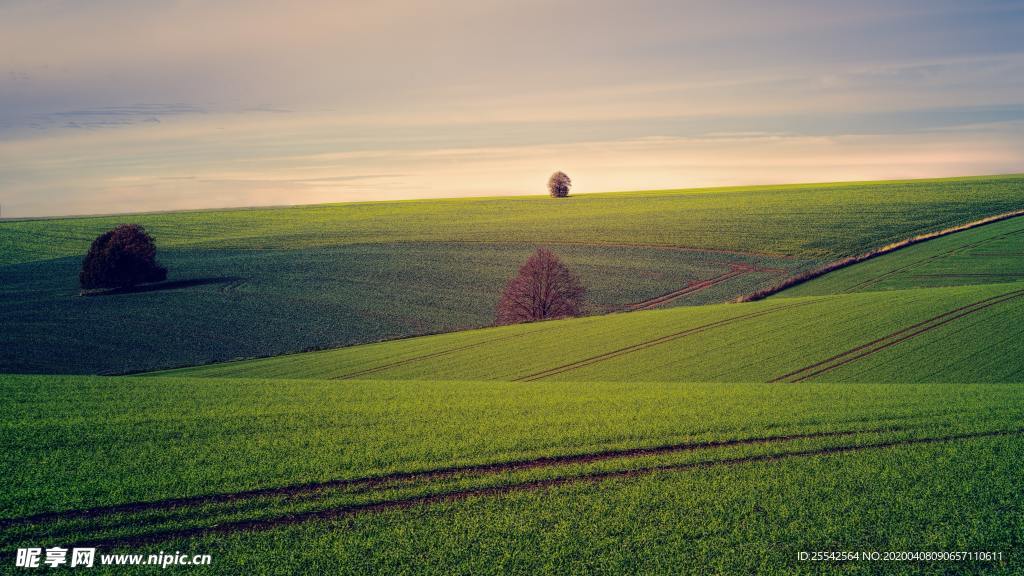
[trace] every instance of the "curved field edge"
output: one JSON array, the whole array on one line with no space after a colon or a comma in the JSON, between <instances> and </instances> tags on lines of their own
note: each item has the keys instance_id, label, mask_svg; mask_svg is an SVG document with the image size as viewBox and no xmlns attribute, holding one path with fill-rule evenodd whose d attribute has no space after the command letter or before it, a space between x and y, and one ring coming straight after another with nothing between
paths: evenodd
<instances>
[{"instance_id":1,"label":"curved field edge","mask_svg":"<svg viewBox=\"0 0 1024 576\"><path fill-rule=\"evenodd\" d=\"M541 197L464 199L309 206L289 208L139 215L139 222L150 227L178 289L90 298L77 298L77 260L96 233L131 216L0 222L0 320L0 368L3 372L121 374L247 358L257 358L467 329L490 324L501 288L535 244L558 244L558 253L583 277L593 299L591 313L615 310L630 305L659 307L724 302L824 262L911 235L1018 208L1024 175L936 180L730 188L719 190L583 195L559 201ZM754 266L758 271L730 271L740 265ZM773 259L753 252L787 254Z\"/></svg>"},{"instance_id":2,"label":"curved field edge","mask_svg":"<svg viewBox=\"0 0 1024 576\"><path fill-rule=\"evenodd\" d=\"M927 358L935 356L936 349L917 345L940 337L942 359L984 368L969 373L951 372L949 382L994 382L1021 381L1024 370L1014 359L1024 352L1015 327L1024 312L1024 283L1008 283L777 299L751 303L675 308L501 327L258 360L227 363L156 373L151 376L208 377L239 377L424 380L575 381L764 382L784 379L791 374L813 379L849 379L849 366L867 370L881 362L909 368L898 375L900 381L936 380ZM996 327L988 339L977 337L987 324ZM813 368L834 358L838 360L820 371ZM992 341L1000 346L977 346ZM888 377L861 381L889 381Z\"/></svg>"},{"instance_id":3,"label":"curved field edge","mask_svg":"<svg viewBox=\"0 0 1024 576\"><path fill-rule=\"evenodd\" d=\"M1024 218L1013 218L930 240L820 277L779 294L781 298L804 296L936 287L982 283L1010 282L1024 278Z\"/></svg>"},{"instance_id":4,"label":"curved field edge","mask_svg":"<svg viewBox=\"0 0 1024 576\"><path fill-rule=\"evenodd\" d=\"M750 302L760 300L839 270L913 246L923 242L1003 221L1024 216L1024 208L991 216L963 224L928 233L921 234L896 242L881 247L862 254L834 261L809 271L786 279L775 285L738 298L737 302Z\"/></svg>"},{"instance_id":5,"label":"curved field edge","mask_svg":"<svg viewBox=\"0 0 1024 576\"><path fill-rule=\"evenodd\" d=\"M75 258L0 267L0 324L10 329L0 331L0 373L121 374L338 347L470 329L491 324L502 289L519 264L529 256L534 247L504 243L437 243L356 245L281 251L162 250L161 261L171 269L172 281L159 290L85 298L79 297L76 282L79 263ZM799 269L800 261L668 249L571 245L557 248L560 258L579 276L587 289L586 312L596 314L618 309L729 271L730 266ZM752 272L705 290L692 291L671 304L699 302L707 298L724 300L776 278L764 272Z\"/></svg>"}]
</instances>

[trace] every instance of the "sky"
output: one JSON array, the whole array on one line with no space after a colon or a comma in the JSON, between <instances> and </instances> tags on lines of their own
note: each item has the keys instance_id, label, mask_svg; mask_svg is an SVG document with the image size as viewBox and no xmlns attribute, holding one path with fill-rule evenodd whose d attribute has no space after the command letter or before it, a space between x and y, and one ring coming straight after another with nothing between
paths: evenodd
<instances>
[{"instance_id":1,"label":"sky","mask_svg":"<svg viewBox=\"0 0 1024 576\"><path fill-rule=\"evenodd\" d=\"M680 0L332 0L0 0L0 207L3 217L15 217L460 196L542 194L549 173L562 169L574 179L573 193L751 184L930 177L1024 172L1024 0L804 0L691 2Z\"/></svg>"}]
</instances>

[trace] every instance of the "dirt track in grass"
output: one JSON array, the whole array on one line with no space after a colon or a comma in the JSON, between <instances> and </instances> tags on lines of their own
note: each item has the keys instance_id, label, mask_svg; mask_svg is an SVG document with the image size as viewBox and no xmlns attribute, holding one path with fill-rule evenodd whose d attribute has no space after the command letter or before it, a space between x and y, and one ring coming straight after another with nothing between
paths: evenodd
<instances>
[{"instance_id":1,"label":"dirt track in grass","mask_svg":"<svg viewBox=\"0 0 1024 576\"><path fill-rule=\"evenodd\" d=\"M130 536L93 539L73 543L68 546L130 546L161 542L169 540L248 531L258 531L314 521L330 521L355 515L406 509L421 506L459 501L477 497L500 496L513 493L542 490L562 486L618 479L625 479L662 472L677 472L723 466L729 467L746 464L774 462L803 457L817 457L897 447L940 443L999 436L1016 436L1024 434L1024 428L1004 430L982 431L929 437L896 439L870 443L828 447L692 462L669 464L658 464L621 470L597 471L573 476L549 478L505 485L460 489L438 493L389 499L286 514L268 518L222 522L211 525L161 530Z\"/></svg>"},{"instance_id":2,"label":"dirt track in grass","mask_svg":"<svg viewBox=\"0 0 1024 576\"><path fill-rule=\"evenodd\" d=\"M479 347L488 344L517 338L543 331L543 329L502 336L483 340L468 344L420 355L361 370L336 377L335 379L353 379L362 377L392 368L393 368L458 352Z\"/></svg>"},{"instance_id":3,"label":"dirt track in grass","mask_svg":"<svg viewBox=\"0 0 1024 576\"><path fill-rule=\"evenodd\" d=\"M954 309L938 315L821 361L772 379L770 382L801 382L861 359L938 328L946 324L1002 303L1024 296L1024 290L1017 290L980 300Z\"/></svg>"},{"instance_id":4,"label":"dirt track in grass","mask_svg":"<svg viewBox=\"0 0 1024 576\"><path fill-rule=\"evenodd\" d=\"M714 277L689 283L684 287L650 299L627 305L629 311L650 309L673 302L686 296L705 290L723 283L729 280L753 273L761 272L770 273L785 273L787 270L776 268L763 268L745 264L729 263L729 271Z\"/></svg>"},{"instance_id":5,"label":"dirt track in grass","mask_svg":"<svg viewBox=\"0 0 1024 576\"><path fill-rule=\"evenodd\" d=\"M487 464L448 467L357 478L336 480L183 498L179 498L37 514L14 519L0 520L0 527L49 521L99 517L114 514L163 510L198 505L236 502L254 498L280 496L296 496L334 489L370 488L410 480L433 480L456 476L490 474L559 466L591 463L606 460L704 450L724 447L785 442L797 440L848 436L859 434L902 431L908 428L901 426L885 426L887 427L836 431L827 431L699 442L689 442L615 450L611 450L517 460Z\"/></svg>"},{"instance_id":6,"label":"dirt track in grass","mask_svg":"<svg viewBox=\"0 0 1024 576\"><path fill-rule=\"evenodd\" d=\"M844 290L845 293L855 292L863 288L871 286L907 270L944 258L963 251L979 247L996 240L999 240L1024 233L1024 230L1017 230L955 247L942 253L933 255L886 272L880 275L861 282Z\"/></svg>"},{"instance_id":7,"label":"dirt track in grass","mask_svg":"<svg viewBox=\"0 0 1024 576\"><path fill-rule=\"evenodd\" d=\"M561 365L514 379L514 381L520 381L529 382L560 374L634 352L646 349L692 335L747 319L758 317L778 311L812 304L816 301L806 301L789 304L785 304L761 310L724 319L684 330L593 356L577 361Z\"/></svg>"}]
</instances>

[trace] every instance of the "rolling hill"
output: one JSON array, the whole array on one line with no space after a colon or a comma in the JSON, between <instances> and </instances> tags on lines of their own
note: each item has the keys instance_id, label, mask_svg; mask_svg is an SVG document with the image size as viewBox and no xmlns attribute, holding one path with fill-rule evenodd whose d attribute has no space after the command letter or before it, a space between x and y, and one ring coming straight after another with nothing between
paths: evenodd
<instances>
[{"instance_id":1,"label":"rolling hill","mask_svg":"<svg viewBox=\"0 0 1024 576\"><path fill-rule=\"evenodd\" d=\"M210 377L353 378L530 381L534 380L727 382L822 381L901 382L1016 382L1024 380L1020 323L1024 305L1024 218L1014 218L933 239L836 271L780 293L767 301L688 307L495 328L278 357L187 368L172 374Z\"/></svg>"},{"instance_id":2,"label":"rolling hill","mask_svg":"<svg viewBox=\"0 0 1024 576\"><path fill-rule=\"evenodd\" d=\"M0 320L7 329L0 333L0 371L27 373L126 373L343 346L489 325L502 286L536 245L549 245L580 275L590 294L590 313L600 313L653 304L673 306L724 302L820 264L911 236L1019 208L1022 175L934 180L778 186L583 195L562 200L532 197L393 202L0 222ZM117 223L130 220L144 225L156 236L160 258L171 270L166 289L79 298L76 283L78 262L93 237Z\"/></svg>"},{"instance_id":3,"label":"rolling hill","mask_svg":"<svg viewBox=\"0 0 1024 576\"><path fill-rule=\"evenodd\" d=\"M787 297L943 286L1016 282L1024 278L1024 218L1014 218L923 242L825 275L782 292L778 296Z\"/></svg>"},{"instance_id":4,"label":"rolling hill","mask_svg":"<svg viewBox=\"0 0 1024 576\"><path fill-rule=\"evenodd\" d=\"M180 550L214 555L214 566L189 568L196 574L271 574L304 571L467 573L560 568L589 573L673 572L792 573L807 569L798 553L839 547L855 551L984 552L988 557L935 558L885 564L905 572L1019 573L1024 519L1022 460L1024 453L1024 280L1016 255L1024 253L1024 218L1011 219L938 238L845 268L757 302L677 306L725 300L739 287L768 284L783 273L736 273L744 267L795 270L888 242L886 224L911 234L1012 207L994 201L945 213L957 187L973 186L972 179L935 183L940 193L906 192L906 184L776 188L601 196L592 205L659 199L670 205L748 198L735 209L779 224L800 216L795 198L834 197L829 209L850 226L817 243L794 223L786 241L767 223L759 250L682 246L690 231L678 226L679 245L653 247L638 228L634 243L564 243L559 250L590 282L599 316L468 330L332 349L188 367L135 376L0 375L0 553L24 546L98 546L101 551ZM180 247L166 251L167 262L194 279L222 279L165 290L87 298L71 296L62 274L74 274L73 259L25 260L0 267L5 328L0 358L10 366L87 371L108 366L154 366L262 351L296 350L309 341L334 341L339 326L371 333L342 311L405 331L434 328L489 282L499 285L507 262L522 258L533 246L514 238L468 241L456 225L444 242L385 241L286 248L280 245L243 250L224 234L207 246ZM620 311L632 303L728 274L735 275L652 310ZM854 238L872 218L879 227L867 240ZM159 221L208 217L196 213L152 216ZM255 561L253 550L280 560L271 565ZM469 311L449 328L475 325ZM817 205L807 222L830 217ZM302 209L332 214L346 206ZM725 227L740 221L719 210ZM993 179L1016 191L1015 179ZM238 212L259 221L263 211Z\"/></svg>"},{"instance_id":5,"label":"rolling hill","mask_svg":"<svg viewBox=\"0 0 1024 576\"><path fill-rule=\"evenodd\" d=\"M1015 382L1024 380L1024 366L1018 360L1024 350L1019 328L1024 311L1024 284L1018 283L799 298L662 310L504 327L248 361L226 363L172 371L167 374L197 377L242 377L429 380L757 382L800 380L822 381Z\"/></svg>"}]
</instances>

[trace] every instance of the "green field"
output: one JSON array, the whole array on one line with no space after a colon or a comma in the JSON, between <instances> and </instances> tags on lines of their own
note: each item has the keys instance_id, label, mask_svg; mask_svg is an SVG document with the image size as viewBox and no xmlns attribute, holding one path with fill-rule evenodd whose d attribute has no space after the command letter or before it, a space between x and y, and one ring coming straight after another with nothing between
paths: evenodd
<instances>
[{"instance_id":1,"label":"green field","mask_svg":"<svg viewBox=\"0 0 1024 576\"><path fill-rule=\"evenodd\" d=\"M175 371L171 374L206 377L359 378L430 380L525 380L731 382L790 380L787 375L814 381L1024 382L1024 340L1021 336L1024 313L1024 284L1018 283L803 298L661 310L489 329L251 361L227 363ZM816 364L838 356L837 361L815 368Z\"/></svg>"},{"instance_id":2,"label":"green field","mask_svg":"<svg viewBox=\"0 0 1024 576\"><path fill-rule=\"evenodd\" d=\"M524 492L372 515L277 528L271 532L219 535L188 541L196 549L214 549L249 573L273 573L259 557L279 558L282 571L318 570L345 574L410 572L434 574L526 573L773 574L870 573L901 574L1018 574L1023 568L1019 559L1023 513L1020 504L1021 474L1013 460L1024 456L1019 436L890 447L874 451L703 467L592 483L561 485L542 492ZM847 547L860 552L895 551L1006 550L1000 562L799 562L799 552ZM317 550L330 550L335 555L328 563Z\"/></svg>"},{"instance_id":3,"label":"green field","mask_svg":"<svg viewBox=\"0 0 1024 576\"><path fill-rule=\"evenodd\" d=\"M532 250L526 246L502 244L448 244L431 246L395 244L345 246L289 251L204 251L199 258L185 252L168 251L160 258L180 277L199 279L203 282L177 289L81 298L74 283L80 260L72 258L0 267L0 322L12 329L0 332L0 367L10 372L116 373L204 363L241 357L268 356L317 347L339 346L419 334L459 330L489 324L505 281ZM728 272L728 263L745 262L763 266L778 265L779 259L731 255L727 263L711 254L625 247L565 246L558 251L589 288L590 312L599 313L676 289L695 278L713 277ZM738 277L696 296L724 299L729 296L715 290L748 290L767 279L780 277L778 273L754 273Z\"/></svg>"},{"instance_id":4,"label":"green field","mask_svg":"<svg viewBox=\"0 0 1024 576\"><path fill-rule=\"evenodd\" d=\"M762 382L791 380L877 382L1024 382L1024 327L1024 218L1014 218L923 242L834 272L785 291L767 301L678 308L464 332L279 357L188 368L172 373L203 377L364 378L434 380L560 380L595 381Z\"/></svg>"},{"instance_id":5,"label":"green field","mask_svg":"<svg viewBox=\"0 0 1024 576\"><path fill-rule=\"evenodd\" d=\"M211 554L213 566L187 568L193 574L394 573L470 574L539 573L928 573L1018 574L1024 572L1024 263L1024 218L1015 218L930 240L842 269L757 302L721 302L823 262L989 214L1015 209L1024 176L924 182L781 187L603 195L575 198L554 208L574 217L545 220L550 199L476 199L140 216L156 233L175 280L201 280L181 288L92 297L74 296L75 257L63 251L113 220L75 219L0 224L0 234L49 224L63 230L50 245L20 240L0 272L0 368L7 371L93 373L189 366L131 376L0 374L0 558L20 547L98 545L103 552ZM581 274L592 296L588 317L485 328L503 281L534 246L531 234L551 245ZM998 552L995 561L802 562L799 552L824 551ZM629 304L742 269L752 269L660 309L624 312ZM515 205L536 213L537 222L498 217ZM148 573L155 569L96 568L97 573ZM388 340L339 348L287 354L304 348Z\"/></svg>"},{"instance_id":6,"label":"green field","mask_svg":"<svg viewBox=\"0 0 1024 576\"><path fill-rule=\"evenodd\" d=\"M723 279L668 303L673 306L724 302L830 260L861 252L913 235L1019 208L1024 175L935 180L754 187L583 195L559 201L544 197L490 198L345 204L299 207L0 222L0 371L26 373L125 373L350 345L490 325L502 286L536 245L549 245L577 271L590 291L592 313L616 310L706 280ZM77 296L77 267L92 237L123 221L142 223L156 236L161 258L170 268L171 289L88 298ZM737 266L746 267L741 274L728 275Z\"/></svg>"},{"instance_id":7,"label":"green field","mask_svg":"<svg viewBox=\"0 0 1024 576\"><path fill-rule=\"evenodd\" d=\"M1024 279L1024 218L1013 218L927 241L828 274L780 293L779 297L832 294L885 290L975 284L1008 283Z\"/></svg>"},{"instance_id":8,"label":"green field","mask_svg":"<svg viewBox=\"0 0 1024 576\"><path fill-rule=\"evenodd\" d=\"M917 234L1020 208L1024 174L944 179L764 186L578 195L556 201L546 197L474 198L340 204L275 208L132 215L131 221L144 225L166 248L266 250L400 242L523 242L527 244L573 242L645 244L773 253L815 259L858 253ZM126 219L124 215L2 222L0 265L83 255L92 238Z\"/></svg>"},{"instance_id":9,"label":"green field","mask_svg":"<svg viewBox=\"0 0 1024 576\"><path fill-rule=\"evenodd\" d=\"M1014 549L1019 546L1024 508L1018 495L1024 387L1016 385L778 385L615 383L356 382L52 377L3 377L3 444L2 547L91 542L122 550L180 549L213 554L214 572L288 572L291 566L315 566L326 549L342 571L410 570L419 557L430 561L417 569L440 573L565 568L567 562L607 573L636 566L677 565L690 572L704 565L740 570L760 565L782 573L798 566L796 551L831 545L846 549ZM1014 556L1000 565L1008 574L1021 566ZM257 567L255 559L271 555L281 562Z\"/></svg>"}]
</instances>

